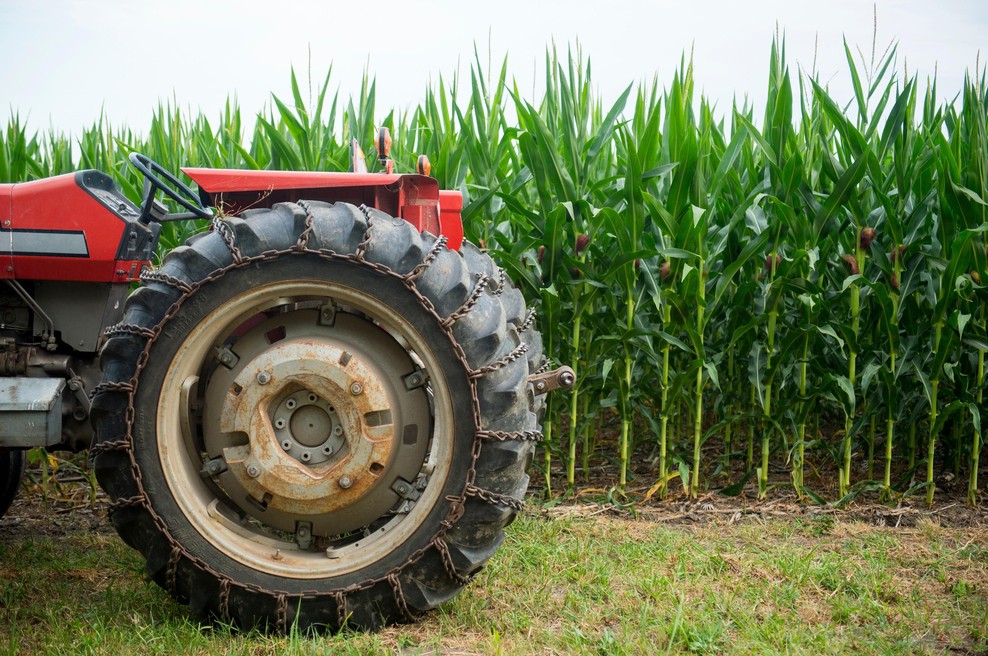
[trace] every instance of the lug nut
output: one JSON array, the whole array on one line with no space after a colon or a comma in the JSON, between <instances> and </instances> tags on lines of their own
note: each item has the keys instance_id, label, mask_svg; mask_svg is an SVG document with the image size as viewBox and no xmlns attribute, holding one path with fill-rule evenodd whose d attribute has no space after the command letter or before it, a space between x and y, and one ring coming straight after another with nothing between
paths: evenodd
<instances>
[{"instance_id":1,"label":"lug nut","mask_svg":"<svg viewBox=\"0 0 988 656\"><path fill-rule=\"evenodd\" d=\"M358 382L354 382L350 387L350 391L352 395L359 395L363 392L362 385Z\"/></svg>"},{"instance_id":2,"label":"lug nut","mask_svg":"<svg viewBox=\"0 0 988 656\"><path fill-rule=\"evenodd\" d=\"M252 464L247 467L247 472L248 476L252 478L256 478L260 473L259 469L256 465Z\"/></svg>"},{"instance_id":3,"label":"lug nut","mask_svg":"<svg viewBox=\"0 0 988 656\"><path fill-rule=\"evenodd\" d=\"M352 484L350 477L346 476L342 476L339 481L340 488L346 489L350 488Z\"/></svg>"},{"instance_id":4,"label":"lug nut","mask_svg":"<svg viewBox=\"0 0 988 656\"><path fill-rule=\"evenodd\" d=\"M269 383L271 379L271 375L266 371L262 371L257 374L256 378L257 382L261 385L265 385Z\"/></svg>"}]
</instances>

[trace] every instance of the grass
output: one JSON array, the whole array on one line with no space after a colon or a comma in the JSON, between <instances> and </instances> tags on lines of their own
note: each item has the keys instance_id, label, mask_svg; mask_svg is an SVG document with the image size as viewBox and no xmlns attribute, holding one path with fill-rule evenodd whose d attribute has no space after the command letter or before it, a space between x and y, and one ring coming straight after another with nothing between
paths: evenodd
<instances>
[{"instance_id":1,"label":"grass","mask_svg":"<svg viewBox=\"0 0 988 656\"><path fill-rule=\"evenodd\" d=\"M984 526L942 528L933 515L923 515L913 527L878 527L845 514L762 519L759 510L691 525L589 513L574 505L526 512L508 531L507 541L489 565L465 591L417 624L393 627L372 635L346 633L316 637L294 634L283 638L238 633L223 626L200 627L143 575L140 559L109 530L70 529L61 536L46 536L40 531L19 534L0 524L0 650L8 653L243 654L399 653L403 654L654 653L982 653L988 646L988 529ZM5 522L17 517L22 500Z\"/></svg>"}]
</instances>

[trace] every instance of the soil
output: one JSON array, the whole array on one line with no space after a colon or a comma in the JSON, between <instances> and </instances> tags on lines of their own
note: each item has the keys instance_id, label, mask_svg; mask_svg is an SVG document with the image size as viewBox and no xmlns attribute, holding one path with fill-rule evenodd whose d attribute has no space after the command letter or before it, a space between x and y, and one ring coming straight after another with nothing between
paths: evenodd
<instances>
[{"instance_id":1,"label":"soil","mask_svg":"<svg viewBox=\"0 0 988 656\"><path fill-rule=\"evenodd\" d=\"M594 477L570 494L556 494L551 500L545 501L544 480L534 472L530 492L529 510L550 517L583 517L602 516L676 525L731 525L744 521L776 519L809 520L828 516L836 521L861 523L892 528L910 528L932 522L944 528L988 528L988 506L983 502L973 507L966 503L964 485L938 487L935 505L929 509L921 495L882 503L877 492L864 493L842 507L816 504L806 500L800 501L781 477L765 501L755 500L753 482L738 496L726 496L717 492L709 492L690 500L676 480L671 483L669 495L663 501L650 494L647 486L630 484L623 495L616 495L610 486L617 476L599 468ZM70 468L66 476L54 475L47 498L41 492L39 472L29 470L20 493L0 523L0 540L45 536L55 538L82 531L113 535L114 531L107 518L108 497L100 490L93 490L87 477ZM553 476L554 490L565 490L564 479Z\"/></svg>"}]
</instances>

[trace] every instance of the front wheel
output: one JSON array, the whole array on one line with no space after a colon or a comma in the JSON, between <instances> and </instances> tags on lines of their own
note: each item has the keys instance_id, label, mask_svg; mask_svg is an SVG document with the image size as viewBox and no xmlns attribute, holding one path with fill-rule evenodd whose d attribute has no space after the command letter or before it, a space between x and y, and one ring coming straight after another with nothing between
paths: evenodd
<instances>
[{"instance_id":1,"label":"front wheel","mask_svg":"<svg viewBox=\"0 0 988 656\"><path fill-rule=\"evenodd\" d=\"M0 518L2 518L12 503L17 493L24 470L25 460L25 451L21 449L12 449L0 448Z\"/></svg>"},{"instance_id":2,"label":"front wheel","mask_svg":"<svg viewBox=\"0 0 988 656\"><path fill-rule=\"evenodd\" d=\"M536 403L527 376L541 358L540 345L520 297L486 255L467 243L459 253L446 249L442 239L417 233L408 223L365 208L302 202L247 213L173 251L128 302L123 323L110 329L102 357L104 380L94 401L97 435L92 455L99 481L114 500L110 517L124 540L144 554L151 577L194 611L245 626L363 628L412 619L452 597L490 558L522 503L538 423Z\"/></svg>"}]
</instances>

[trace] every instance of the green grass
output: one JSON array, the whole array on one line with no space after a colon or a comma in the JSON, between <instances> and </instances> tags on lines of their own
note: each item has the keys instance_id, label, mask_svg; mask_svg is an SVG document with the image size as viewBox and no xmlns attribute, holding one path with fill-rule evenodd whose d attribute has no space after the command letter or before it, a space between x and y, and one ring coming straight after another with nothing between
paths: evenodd
<instances>
[{"instance_id":1,"label":"green grass","mask_svg":"<svg viewBox=\"0 0 988 656\"><path fill-rule=\"evenodd\" d=\"M755 513L730 524L725 520L697 525L674 525L609 516L552 518L530 510L509 529L507 540L490 564L465 591L417 624L393 627L376 634L274 637L234 632L223 626L200 627L142 574L140 559L109 532L74 531L61 538L11 537L0 526L0 651L15 653L201 654L534 653L684 653L805 654L978 653L988 648L988 528L944 528L925 518L912 528L883 528L836 516L763 520Z\"/></svg>"}]
</instances>

